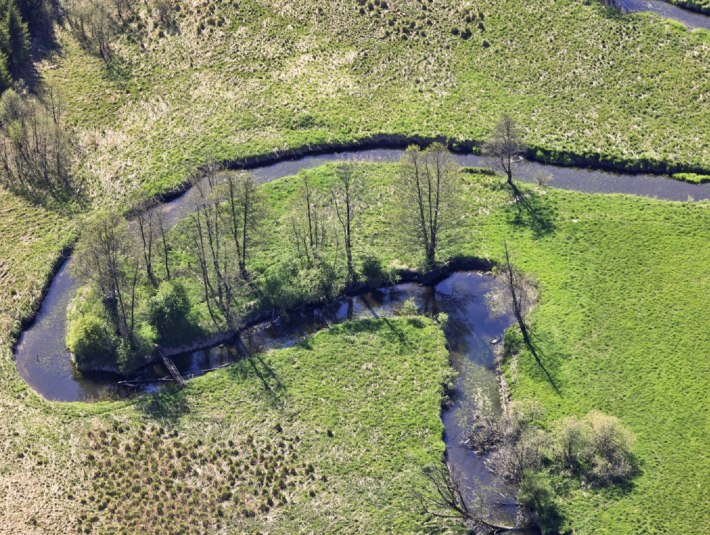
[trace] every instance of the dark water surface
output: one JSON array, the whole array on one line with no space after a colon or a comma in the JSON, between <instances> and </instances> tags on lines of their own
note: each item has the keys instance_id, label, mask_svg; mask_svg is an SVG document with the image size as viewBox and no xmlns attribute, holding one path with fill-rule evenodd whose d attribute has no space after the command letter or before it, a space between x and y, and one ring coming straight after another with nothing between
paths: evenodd
<instances>
[{"instance_id":1,"label":"dark water surface","mask_svg":"<svg viewBox=\"0 0 710 535\"><path fill-rule=\"evenodd\" d=\"M650 12L665 18L672 19L680 23L691 29L702 28L710 30L710 16L685 9L662 0L616 0L623 10L629 12Z\"/></svg>"}]
</instances>

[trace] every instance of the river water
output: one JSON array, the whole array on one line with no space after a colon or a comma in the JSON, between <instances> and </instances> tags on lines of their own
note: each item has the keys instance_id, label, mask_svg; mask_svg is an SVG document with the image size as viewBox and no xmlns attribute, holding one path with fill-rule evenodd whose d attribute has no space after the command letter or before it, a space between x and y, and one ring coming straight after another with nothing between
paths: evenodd
<instances>
[{"instance_id":1,"label":"river water","mask_svg":"<svg viewBox=\"0 0 710 535\"><path fill-rule=\"evenodd\" d=\"M665 18L672 19L682 24L691 29L703 28L710 30L710 16L706 15L682 8L662 0L616 0L623 11L630 12L650 12Z\"/></svg>"}]
</instances>

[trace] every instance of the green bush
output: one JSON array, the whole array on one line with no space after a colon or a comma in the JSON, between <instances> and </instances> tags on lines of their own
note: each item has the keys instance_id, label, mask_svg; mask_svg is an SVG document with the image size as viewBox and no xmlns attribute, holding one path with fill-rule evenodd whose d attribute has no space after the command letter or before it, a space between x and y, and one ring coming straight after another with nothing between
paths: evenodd
<instances>
[{"instance_id":1,"label":"green bush","mask_svg":"<svg viewBox=\"0 0 710 535\"><path fill-rule=\"evenodd\" d=\"M581 419L572 417L562 420L556 430L556 455L565 469L592 483L602 486L625 480L634 474L635 464L631 448L634 439L630 432L623 427L617 418L593 410Z\"/></svg>"},{"instance_id":2,"label":"green bush","mask_svg":"<svg viewBox=\"0 0 710 535\"><path fill-rule=\"evenodd\" d=\"M367 285L372 288L375 288L391 284L396 281L396 276L393 271L384 267L380 259L373 255L364 257L361 268L361 273Z\"/></svg>"},{"instance_id":3,"label":"green bush","mask_svg":"<svg viewBox=\"0 0 710 535\"><path fill-rule=\"evenodd\" d=\"M543 530L543 533L557 533L561 519L557 509L555 492L545 475L539 472L531 471L526 471L520 484L518 496L518 502L532 512L535 523Z\"/></svg>"},{"instance_id":4,"label":"green bush","mask_svg":"<svg viewBox=\"0 0 710 535\"><path fill-rule=\"evenodd\" d=\"M186 334L190 332L190 325L188 318L191 306L187 293L183 285L178 282L164 281L160 285L156 293L148 302L148 316L150 324L156 329L158 337L162 342L177 341L183 341Z\"/></svg>"},{"instance_id":5,"label":"green bush","mask_svg":"<svg viewBox=\"0 0 710 535\"><path fill-rule=\"evenodd\" d=\"M309 268L299 268L295 262L283 262L266 271L262 288L262 298L265 306L286 310L303 305L313 304L334 298L338 293L344 283L344 276L328 262L322 261Z\"/></svg>"},{"instance_id":6,"label":"green bush","mask_svg":"<svg viewBox=\"0 0 710 535\"><path fill-rule=\"evenodd\" d=\"M121 339L118 345L117 354L117 367L119 372L123 375L128 375L147 363L148 359L154 351L157 334L153 326L147 323L139 323L136 327L132 342L125 338Z\"/></svg>"},{"instance_id":7,"label":"green bush","mask_svg":"<svg viewBox=\"0 0 710 535\"><path fill-rule=\"evenodd\" d=\"M78 315L70 321L66 340L67 346L74 357L77 366L81 371L94 370L104 370L108 371L116 369L116 353L118 345L118 339L113 328L106 319L91 313Z\"/></svg>"}]
</instances>

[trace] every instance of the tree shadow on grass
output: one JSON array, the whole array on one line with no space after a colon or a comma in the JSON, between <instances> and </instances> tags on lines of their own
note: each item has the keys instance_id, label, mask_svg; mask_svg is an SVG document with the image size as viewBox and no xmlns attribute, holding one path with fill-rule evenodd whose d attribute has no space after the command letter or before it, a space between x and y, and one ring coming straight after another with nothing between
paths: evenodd
<instances>
[{"instance_id":1,"label":"tree shadow on grass","mask_svg":"<svg viewBox=\"0 0 710 535\"><path fill-rule=\"evenodd\" d=\"M544 196L528 188L520 188L517 184L512 184L511 189L515 210L511 222L513 225L530 228L533 231L535 238L540 238L552 233L555 231L555 214L553 208Z\"/></svg>"},{"instance_id":2,"label":"tree shadow on grass","mask_svg":"<svg viewBox=\"0 0 710 535\"><path fill-rule=\"evenodd\" d=\"M565 357L557 352L548 350L547 345L534 331L531 331L531 345L527 345L517 330L510 330L506 332L503 359L507 360L516 355L520 355L524 347L528 351L535 361L535 365L532 377L540 379L548 383L559 396L562 397L562 389L558 378L560 366Z\"/></svg>"},{"instance_id":3,"label":"tree shadow on grass","mask_svg":"<svg viewBox=\"0 0 710 535\"><path fill-rule=\"evenodd\" d=\"M235 346L242 359L241 362L229 367L229 374L240 379L244 379L250 376L254 376L258 378L263 387L267 399L270 404L279 408L283 406L285 396L287 391L285 386L268 362L264 360L260 354L252 353L250 349L245 345L240 335L235 338Z\"/></svg>"},{"instance_id":4,"label":"tree shadow on grass","mask_svg":"<svg viewBox=\"0 0 710 535\"><path fill-rule=\"evenodd\" d=\"M164 422L175 423L182 417L190 412L190 407L185 395L184 389L179 388L177 385L171 385L164 390L141 397L137 405L139 410L152 419Z\"/></svg>"},{"instance_id":5,"label":"tree shadow on grass","mask_svg":"<svg viewBox=\"0 0 710 535\"><path fill-rule=\"evenodd\" d=\"M363 303L373 317L375 319L383 321L397 337L401 344L408 346L409 342L404 333L393 324L388 318L384 316L380 316L374 308L370 304L367 299L362 299ZM373 330L377 330L373 326ZM356 323L351 325L357 325Z\"/></svg>"}]
</instances>

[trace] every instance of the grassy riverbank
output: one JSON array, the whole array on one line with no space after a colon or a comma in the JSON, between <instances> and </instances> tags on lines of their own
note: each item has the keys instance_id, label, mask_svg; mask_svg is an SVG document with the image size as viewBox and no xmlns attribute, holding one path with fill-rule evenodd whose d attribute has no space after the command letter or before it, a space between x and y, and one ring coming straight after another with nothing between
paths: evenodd
<instances>
[{"instance_id":1,"label":"grassy riverbank","mask_svg":"<svg viewBox=\"0 0 710 535\"><path fill-rule=\"evenodd\" d=\"M515 399L537 398L545 407L548 424L566 415L581 415L595 408L616 416L636 434L641 473L630 488L608 492L583 490L572 485L559 504L566 526L581 533L654 531L687 532L709 520L702 508L708 474L700 468L709 437L705 428L708 384L701 371L703 355L710 351L707 316L704 312L710 282L707 277L710 251L701 245L710 241L710 204L674 203L617 195L592 195L526 186L537 223L525 212L519 217L499 177L474 173L467 175L463 204L448 234L441 258L462 254L501 259L503 239L508 241L516 263L538 282L541 300L532 317L545 363L561 393L557 394L531 358L524 354L509 362L506 370ZM398 237L394 183L395 165L367 165L362 168L368 182L367 209L358 220L355 241L358 254L375 253L389 266L416 266L420 259ZM299 178L278 181L263 187L272 208L269 236L255 263L265 266L281 258L287 234L289 207L298 194ZM326 189L335 178L333 165L306 172L314 188Z\"/></svg>"},{"instance_id":2,"label":"grassy riverbank","mask_svg":"<svg viewBox=\"0 0 710 535\"><path fill-rule=\"evenodd\" d=\"M637 533L641 531L690 532L709 521L704 508L707 474L702 467L708 439L705 425L708 385L702 370L702 356L710 351L706 305L710 251L700 245L710 241L710 206L706 203L674 203L617 195L592 195L526 186L539 223L534 226L528 213L518 217L500 177L471 172L465 176L464 201L446 238L441 258L461 254L501 259L503 239L508 241L516 263L538 282L541 300L532 317L546 364L561 393L557 394L527 354L511 360L506 369L515 399L536 398L545 405L547 422L597 409L617 417L638 437L635 449L642 471L629 489L606 492L570 488L558 504L567 526L579 533ZM115 419L131 421L131 437L139 423L157 419L156 425L176 426L189 445L206 435L222 442L231 438L218 429L227 421L235 436L244 436L236 422L242 413L254 415L267 398L251 395L260 388L258 380L242 366L199 379L182 396L165 396L138 404L118 403L60 405L43 402L19 379L7 353L2 368L2 438L7 446L2 457L3 517L23 531L44 530L68 516L76 519L84 510L80 501L67 499L68 488L89 494L84 474L91 472L84 457L92 448L87 429L109 425ZM337 425L358 398L382 380L393 397L413 386L411 381L387 383L398 375L426 380L427 403L432 403L441 377L434 367L421 376L411 363L409 350L391 349L398 369L385 373L377 360L356 369L333 359L335 355L349 355L347 343L354 344L353 358L375 358L367 349L389 344L380 326L372 337L353 337L340 327L315 341L316 354L305 348L274 354L267 363L291 383L286 395L299 393L328 369L312 369L303 359L332 363L338 370L317 385L327 390L342 370L348 379L324 413L301 420L296 409L291 411L293 430L313 420L320 433L331 429L338 438ZM356 256L375 252L385 265L416 266L420 258L397 238L393 165L364 164L360 169L368 180L368 208L357 220L354 238ZM270 209L269 233L255 261L263 267L283 256L289 206L298 193L299 176L264 186ZM378 517L367 503L361 502L347 515L375 528L401 521L401 531L410 531L415 520L398 506ZM441 335L431 327L410 332L425 354L439 354ZM325 520L312 510L298 509L278 517L292 527ZM325 189L334 179L334 165L307 171L314 188ZM241 422L265 431L270 429L272 415ZM438 436L434 423L422 420L417 424ZM132 463L126 460L114 470L131 470ZM407 458L422 460L428 456L421 450ZM334 489L329 504L342 506ZM299 356L285 365L278 355ZM365 447L358 430L350 438ZM389 496L403 496L397 483ZM426 442L435 454L442 444ZM365 417L359 412L350 425ZM121 443L124 435L111 433Z\"/></svg>"},{"instance_id":3,"label":"grassy riverbank","mask_svg":"<svg viewBox=\"0 0 710 535\"><path fill-rule=\"evenodd\" d=\"M671 3L690 10L695 11L708 15L710 15L710 2L707 0L666 0Z\"/></svg>"},{"instance_id":4,"label":"grassy riverbank","mask_svg":"<svg viewBox=\"0 0 710 535\"><path fill-rule=\"evenodd\" d=\"M4 423L2 532L64 533L75 527L110 533L214 531L327 532L415 532L424 520L411 492L424 484L421 467L437 463L443 452L441 406L444 385L450 374L442 332L432 321L403 319L364 320L334 327L293 348L272 352L250 363L244 362L195 380L183 391L122 403L56 405L29 401L20 417ZM22 509L11 506L26 499ZM2 408L9 406L5 395Z\"/></svg>"}]
</instances>

